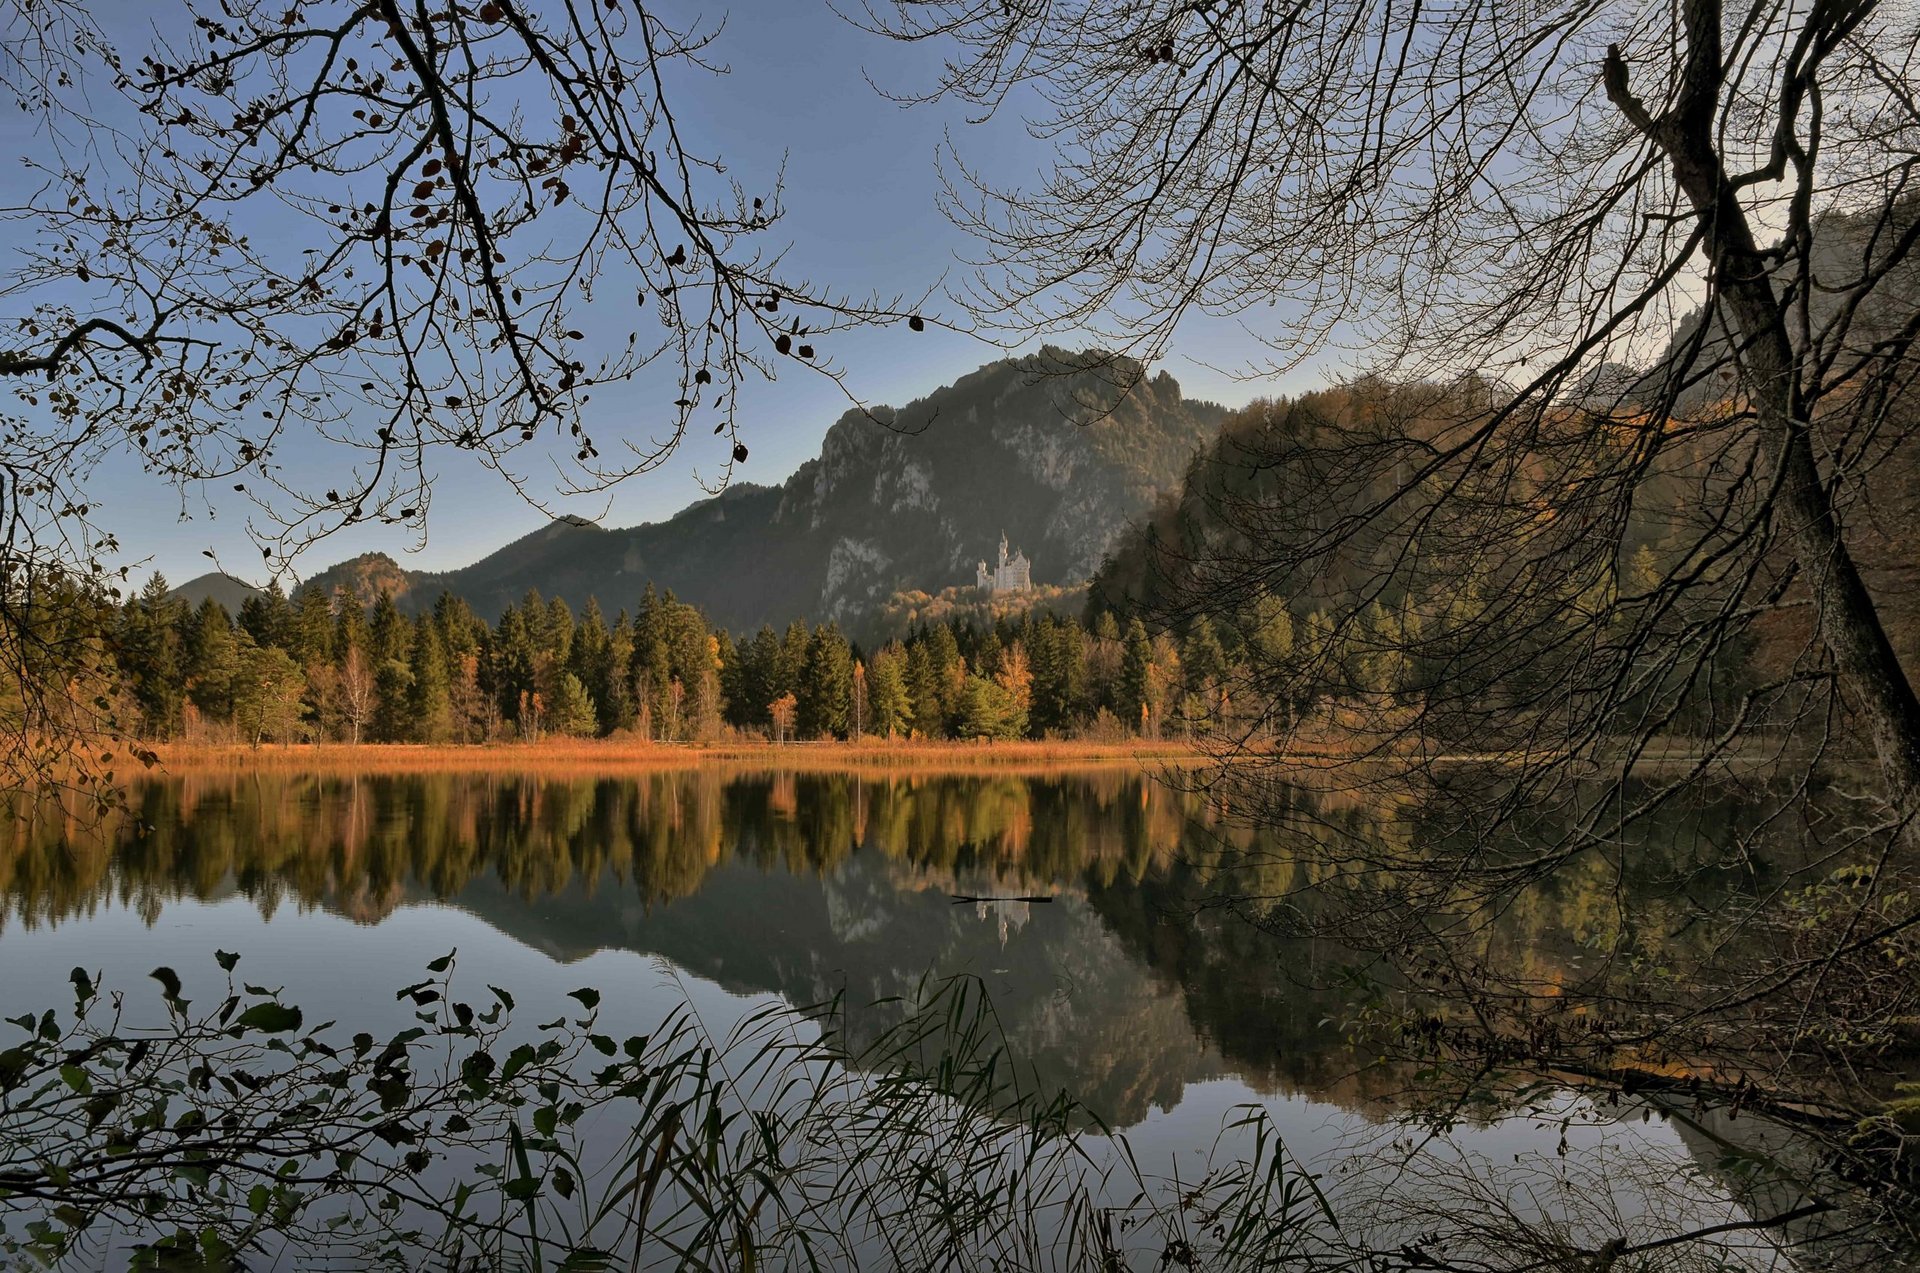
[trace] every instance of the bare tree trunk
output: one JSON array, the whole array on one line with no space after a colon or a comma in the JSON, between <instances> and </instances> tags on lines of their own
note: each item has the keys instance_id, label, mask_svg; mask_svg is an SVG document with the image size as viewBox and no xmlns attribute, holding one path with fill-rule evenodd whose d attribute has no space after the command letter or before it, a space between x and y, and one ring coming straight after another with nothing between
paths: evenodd
<instances>
[{"instance_id":1,"label":"bare tree trunk","mask_svg":"<svg viewBox=\"0 0 1920 1273\"><path fill-rule=\"evenodd\" d=\"M1609 50L1604 73L1608 96L1643 134L1667 155L1677 181L1705 228L1713 284L1723 302L1742 380L1756 417L1759 439L1773 460L1772 511L1813 594L1818 632L1831 657L1843 694L1866 728L1887 788L1887 799L1902 822L1902 838L1920 847L1920 705L1844 539L1813 450L1810 420L1801 400L1785 308L1715 144L1715 121L1722 77L1720 0L1688 0L1684 7L1689 52L1673 107L1656 119L1628 89L1627 68L1616 47ZM1794 132L1795 89L1789 84L1782 89L1782 120L1775 160L1781 167L1799 148ZM1814 39L1838 39L1857 20L1846 7L1818 7L1824 26ZM1796 216L1795 233L1807 232Z\"/></svg>"}]
</instances>

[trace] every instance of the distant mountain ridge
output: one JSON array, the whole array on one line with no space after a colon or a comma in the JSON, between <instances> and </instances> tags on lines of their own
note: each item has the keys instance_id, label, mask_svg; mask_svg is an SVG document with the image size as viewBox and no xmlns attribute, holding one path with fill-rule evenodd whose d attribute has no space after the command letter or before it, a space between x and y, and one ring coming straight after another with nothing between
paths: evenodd
<instances>
[{"instance_id":1,"label":"distant mountain ridge","mask_svg":"<svg viewBox=\"0 0 1920 1273\"><path fill-rule=\"evenodd\" d=\"M819 454L777 487L740 482L659 522L612 530L574 517L557 520L463 568L440 573L408 571L383 554L367 554L311 576L302 588L344 589L367 602L383 588L406 610L424 609L445 589L465 599L489 621L532 588L579 608L592 595L609 611L632 604L650 583L704 609L713 622L740 631L802 618L868 631L893 592L971 583L976 562L991 557L1002 531L1032 559L1034 583L1076 584L1090 577L1127 523L1180 481L1189 458L1217 432L1225 408L1185 397L1170 374L1143 377L1137 364L1102 353L1047 349L1033 355L995 361L899 410L849 411L827 431Z\"/></svg>"}]
</instances>

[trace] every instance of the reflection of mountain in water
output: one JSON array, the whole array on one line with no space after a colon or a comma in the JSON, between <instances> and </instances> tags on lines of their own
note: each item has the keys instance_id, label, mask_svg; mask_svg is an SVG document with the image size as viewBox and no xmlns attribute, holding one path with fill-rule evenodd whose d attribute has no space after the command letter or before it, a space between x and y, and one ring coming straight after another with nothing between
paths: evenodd
<instances>
[{"instance_id":1,"label":"reflection of mountain in water","mask_svg":"<svg viewBox=\"0 0 1920 1273\"><path fill-rule=\"evenodd\" d=\"M1205 796L1116 771L1033 778L748 774L699 769L561 782L482 774L320 779L278 774L154 783L136 791L130 821L86 832L51 821L9 824L0 847L0 924L58 922L112 895L153 918L173 899L244 894L267 915L284 903L324 907L362 922L378 922L413 901L449 901L557 960L611 947L652 954L727 987L813 1004L843 990L850 1005L909 995L924 974L969 973L982 978L1016 1059L1123 1125L1176 1100L1184 1084L1231 1069L1264 1089L1300 1090L1374 1112L1403 1077L1380 1067L1360 1071L1332 1021L1343 1016L1325 947L1280 944L1227 912L1187 907L1187 898L1210 892L1275 898L1298 886L1315 861L1294 843L1233 824ZM1543 911L1512 910L1512 957L1555 976L1554 962L1583 939L1578 881ZM1029 912L951 903L949 895L1055 894ZM1377 810L1326 808L1319 817L1347 834L1374 834ZM1641 909L1668 931L1655 899Z\"/></svg>"},{"instance_id":2,"label":"reflection of mountain in water","mask_svg":"<svg viewBox=\"0 0 1920 1273\"><path fill-rule=\"evenodd\" d=\"M265 912L292 901L374 923L420 901L449 903L561 962L611 948L651 955L738 993L775 993L799 1005L843 995L849 1007L911 997L924 976L966 974L980 978L1013 1058L1046 1091L1065 1089L1105 1119L1126 1126L1177 1102L1186 1083L1224 1074L1227 1063L1191 1026L1181 990L1126 945L1086 897L1087 884L1129 888L1178 843L1185 802L1134 774L1026 782L983 778L883 781L787 774L721 780L711 772L680 772L618 782L544 784L471 776L343 781L273 778L236 784L180 782L143 788L136 809L144 831L18 843L0 857L9 922L57 922L113 895L155 918L171 899L246 895ZM1050 904L954 904L952 894L1053 893ZM851 1028L877 1031L884 1019L855 1012Z\"/></svg>"},{"instance_id":3,"label":"reflection of mountain in water","mask_svg":"<svg viewBox=\"0 0 1920 1273\"><path fill-rule=\"evenodd\" d=\"M1082 897L1066 894L1025 923L1002 930L998 914L950 902L945 883L914 878L876 853L860 852L818 876L765 871L731 861L709 872L697 893L651 911L611 890L570 886L531 905L488 880L477 881L450 900L505 933L558 959L570 960L607 948L663 957L678 968L738 993L773 992L796 1004L820 1003L842 992L850 1006L910 996L927 973L980 977L1017 1060L1048 1090L1068 1090L1102 1117L1126 1126L1140 1121L1151 1105L1172 1108L1186 1083L1216 1076L1226 1069L1214 1048L1195 1037L1178 988L1135 959Z\"/></svg>"}]
</instances>

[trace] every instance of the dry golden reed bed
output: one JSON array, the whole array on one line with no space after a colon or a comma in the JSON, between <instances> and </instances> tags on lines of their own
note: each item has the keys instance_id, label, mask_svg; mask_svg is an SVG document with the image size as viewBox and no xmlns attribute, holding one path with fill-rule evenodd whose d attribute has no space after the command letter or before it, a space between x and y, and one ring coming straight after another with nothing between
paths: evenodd
<instances>
[{"instance_id":1,"label":"dry golden reed bed","mask_svg":"<svg viewBox=\"0 0 1920 1273\"><path fill-rule=\"evenodd\" d=\"M859 769L1013 773L1084 767L1186 765L1205 763L1205 754L1185 744L1162 742L1007 742L985 743L865 740L776 744L756 741L681 745L625 740L552 739L538 742L479 745L351 744L334 743L249 746L242 744L170 744L157 746L157 773L180 774L289 770L331 774L451 772L509 772L551 775L689 768L699 766L807 771Z\"/></svg>"}]
</instances>

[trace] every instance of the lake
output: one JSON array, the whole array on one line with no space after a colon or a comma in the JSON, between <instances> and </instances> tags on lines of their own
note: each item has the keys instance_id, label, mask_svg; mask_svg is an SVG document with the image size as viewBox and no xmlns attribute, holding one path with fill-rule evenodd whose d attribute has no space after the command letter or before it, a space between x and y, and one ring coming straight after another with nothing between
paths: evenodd
<instances>
[{"instance_id":1,"label":"lake","mask_svg":"<svg viewBox=\"0 0 1920 1273\"><path fill-rule=\"evenodd\" d=\"M408 1017L395 995L432 959L457 949L462 980L508 988L522 1002L559 1002L575 987L598 988L608 1020L641 1031L684 1003L716 1029L765 1004L869 1003L919 994L929 975L978 977L1010 1055L1037 1090L1065 1090L1155 1169L1191 1174L1232 1142L1236 1109L1262 1107L1294 1156L1320 1174L1337 1209L1384 1236L1417 1228L1416 1205L1557 1223L1595 1240L1653 1241L1691 1226L1734 1225L1717 1244L1735 1267L1798 1267L1740 1224L1778 1196L1760 1197L1727 1157L1773 1133L1756 1120L1552 1084L1464 1109L1444 1126L1403 1117L1422 1105L1417 1081L1346 1033L1340 951L1270 938L1233 911L1200 903L1249 860L1257 838L1210 798L1119 768L1009 775L764 772L698 767L621 776L538 778L473 772L341 778L267 772L146 782L132 792L129 815L98 823L44 818L0 828L0 1005L6 1016L65 1004L76 965L138 1003L159 993L147 973L160 964L179 970L189 997L222 985L215 951L242 952L245 972L345 1030L393 1030ZM1574 958L1575 933L1528 937L1542 962Z\"/></svg>"}]
</instances>

